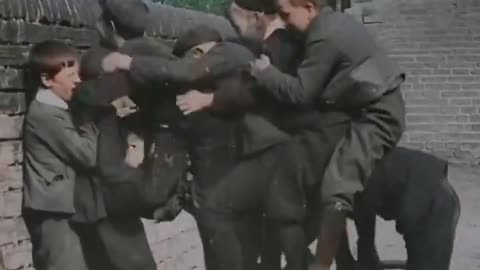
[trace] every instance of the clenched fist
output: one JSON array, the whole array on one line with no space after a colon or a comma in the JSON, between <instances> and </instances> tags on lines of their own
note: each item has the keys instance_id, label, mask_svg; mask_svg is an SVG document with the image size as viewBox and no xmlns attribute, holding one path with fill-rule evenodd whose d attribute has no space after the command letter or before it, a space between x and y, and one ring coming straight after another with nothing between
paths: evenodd
<instances>
[{"instance_id":1,"label":"clenched fist","mask_svg":"<svg viewBox=\"0 0 480 270\"><path fill-rule=\"evenodd\" d=\"M102 59L102 68L104 72L113 72L117 70L129 70L131 65L132 59L130 56L116 52L111 52L113 53L110 53Z\"/></svg>"}]
</instances>

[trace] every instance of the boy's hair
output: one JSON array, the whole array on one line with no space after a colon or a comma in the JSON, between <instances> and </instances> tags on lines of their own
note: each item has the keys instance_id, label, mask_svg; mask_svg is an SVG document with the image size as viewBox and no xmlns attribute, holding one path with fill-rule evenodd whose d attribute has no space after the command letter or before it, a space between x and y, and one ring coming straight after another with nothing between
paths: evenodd
<instances>
[{"instance_id":1,"label":"boy's hair","mask_svg":"<svg viewBox=\"0 0 480 270\"><path fill-rule=\"evenodd\" d=\"M187 51L200 44L210 42L222 42L222 37L219 32L215 29L205 25L201 25L192 28L188 30L180 36L174 46L173 50L173 54L178 57L183 57Z\"/></svg>"},{"instance_id":2,"label":"boy's hair","mask_svg":"<svg viewBox=\"0 0 480 270\"><path fill-rule=\"evenodd\" d=\"M74 48L60 41L54 40L46 40L33 46L30 52L27 66L30 79L33 84L38 87L42 85L41 76L44 74L51 78L60 72L64 68L73 66L78 59L78 54Z\"/></svg>"},{"instance_id":3,"label":"boy's hair","mask_svg":"<svg viewBox=\"0 0 480 270\"><path fill-rule=\"evenodd\" d=\"M297 6L302 5L307 3L311 3L317 7L317 8L321 8L329 4L329 2L333 2L332 1L324 0L290 0L290 3L295 6Z\"/></svg>"}]
</instances>

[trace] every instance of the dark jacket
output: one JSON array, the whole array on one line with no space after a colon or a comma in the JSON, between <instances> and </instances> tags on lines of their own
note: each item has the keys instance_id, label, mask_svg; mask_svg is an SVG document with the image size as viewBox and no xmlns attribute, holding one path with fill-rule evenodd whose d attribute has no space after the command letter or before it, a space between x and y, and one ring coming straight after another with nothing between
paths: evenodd
<instances>
[{"instance_id":1,"label":"dark jacket","mask_svg":"<svg viewBox=\"0 0 480 270\"><path fill-rule=\"evenodd\" d=\"M430 209L430 205L441 185L441 183L448 175L448 162L438 158L430 154L402 147L398 147L385 157L382 163L376 167L363 196L364 200L361 205L369 211L378 215L387 220L393 220L397 221L397 228L400 232L404 232L419 224L423 216L427 214Z\"/></svg>"},{"instance_id":2,"label":"dark jacket","mask_svg":"<svg viewBox=\"0 0 480 270\"><path fill-rule=\"evenodd\" d=\"M255 75L257 81L265 87L263 88L280 101L288 104L301 105L308 105L318 107L330 105L333 101L323 99L327 86L333 77L352 66L369 57L375 56L385 75L389 77L402 75L397 66L391 62L368 31L366 27L347 14L334 12L330 7L324 7L306 31L304 44L305 52L304 59L297 68L295 76L282 74L277 68L271 67ZM337 89L327 89L332 92Z\"/></svg>"},{"instance_id":3,"label":"dark jacket","mask_svg":"<svg viewBox=\"0 0 480 270\"><path fill-rule=\"evenodd\" d=\"M154 208L165 206L177 193L179 185L186 177L187 164L186 151L181 141L174 140L172 131L161 127L177 120L180 113L174 104L175 100L175 93L167 90L164 84L153 84L141 88L129 80L125 73L119 72L101 75L99 66L101 58L111 51L103 46L89 50L82 60L82 74L87 78L76 92L75 101L102 111L97 124L99 129L98 150L98 162L96 171L102 190L108 214L113 215L140 215L151 219ZM145 162L140 168L133 168L124 163L127 146L127 135L132 129L145 137ZM139 39L126 41L120 51L126 53L136 52L141 55L149 54L159 57L174 58L161 44L148 40ZM118 119L109 103L117 98L126 95L130 96L140 106L140 112L127 119ZM164 88L164 92L156 91L159 87ZM159 102L152 102L153 98Z\"/></svg>"},{"instance_id":4,"label":"dark jacket","mask_svg":"<svg viewBox=\"0 0 480 270\"><path fill-rule=\"evenodd\" d=\"M245 77L244 70L248 65L250 60L254 59L253 53L243 46L232 42L222 42L209 51L208 53L199 59L185 58L174 60L133 55L133 59L130 71L130 76L137 84L144 85L150 83L180 83L186 85L194 85L203 84L211 82L215 82L214 88L226 88L241 85L243 89L247 89L249 84L252 83L251 78ZM289 136L263 117L256 114L247 113L242 116L241 124L240 128L243 132L241 145L243 154L251 154L262 150L274 145L288 140Z\"/></svg>"}]
</instances>

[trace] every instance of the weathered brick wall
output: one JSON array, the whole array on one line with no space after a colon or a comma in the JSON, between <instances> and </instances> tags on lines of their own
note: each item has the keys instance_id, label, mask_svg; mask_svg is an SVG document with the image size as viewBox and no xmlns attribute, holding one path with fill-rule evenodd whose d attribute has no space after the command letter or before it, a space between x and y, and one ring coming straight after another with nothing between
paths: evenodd
<instances>
[{"instance_id":1,"label":"weathered brick wall","mask_svg":"<svg viewBox=\"0 0 480 270\"><path fill-rule=\"evenodd\" d=\"M431 152L454 162L479 163L480 151L480 1L476 0L357 0L350 11L358 17L363 10L365 21L407 73L408 78L402 89L407 102L407 131L402 143L411 147Z\"/></svg>"},{"instance_id":2,"label":"weathered brick wall","mask_svg":"<svg viewBox=\"0 0 480 270\"><path fill-rule=\"evenodd\" d=\"M62 39L83 50L96 42L96 35L93 27L95 20L99 13L99 8L96 0L0 0L0 7L0 269L31 269L31 246L28 233L21 217L22 159L21 134L23 117L26 109L25 100L26 87L23 82L22 68L31 44L47 39ZM199 238L192 218L185 214L172 223L156 225L146 222L148 238L160 269L203 269ZM148 35L171 41L188 28L200 22L213 26L227 37L235 32L223 18L193 11L152 4Z\"/></svg>"}]
</instances>

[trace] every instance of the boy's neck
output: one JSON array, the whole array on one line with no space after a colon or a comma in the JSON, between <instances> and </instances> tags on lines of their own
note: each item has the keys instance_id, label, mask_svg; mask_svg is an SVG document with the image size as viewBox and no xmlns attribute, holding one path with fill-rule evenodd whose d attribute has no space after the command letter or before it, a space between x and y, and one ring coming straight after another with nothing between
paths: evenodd
<instances>
[{"instance_id":1,"label":"boy's neck","mask_svg":"<svg viewBox=\"0 0 480 270\"><path fill-rule=\"evenodd\" d=\"M269 38L276 30L285 28L285 24L278 16L274 15L273 16L271 20L268 24L265 32L264 39L265 40Z\"/></svg>"}]
</instances>

